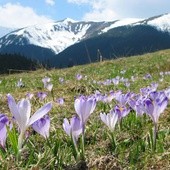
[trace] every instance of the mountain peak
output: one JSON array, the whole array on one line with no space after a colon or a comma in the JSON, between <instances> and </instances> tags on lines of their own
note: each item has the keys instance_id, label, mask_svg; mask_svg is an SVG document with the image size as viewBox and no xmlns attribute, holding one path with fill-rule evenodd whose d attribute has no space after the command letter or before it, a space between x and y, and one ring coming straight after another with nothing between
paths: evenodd
<instances>
[{"instance_id":1,"label":"mountain peak","mask_svg":"<svg viewBox=\"0 0 170 170\"><path fill-rule=\"evenodd\" d=\"M69 22L73 23L78 22L70 18L66 18L64 19L60 22L69 23Z\"/></svg>"}]
</instances>

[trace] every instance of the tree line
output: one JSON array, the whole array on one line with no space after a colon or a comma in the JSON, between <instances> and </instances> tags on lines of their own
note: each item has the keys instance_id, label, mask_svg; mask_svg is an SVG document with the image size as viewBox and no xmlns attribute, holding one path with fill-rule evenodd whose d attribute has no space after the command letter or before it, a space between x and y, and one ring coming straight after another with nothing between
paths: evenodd
<instances>
[{"instance_id":1,"label":"tree line","mask_svg":"<svg viewBox=\"0 0 170 170\"><path fill-rule=\"evenodd\" d=\"M37 61L30 59L27 58L19 54L0 54L0 74L7 73L9 72L9 69L24 70L36 70L40 65Z\"/></svg>"}]
</instances>

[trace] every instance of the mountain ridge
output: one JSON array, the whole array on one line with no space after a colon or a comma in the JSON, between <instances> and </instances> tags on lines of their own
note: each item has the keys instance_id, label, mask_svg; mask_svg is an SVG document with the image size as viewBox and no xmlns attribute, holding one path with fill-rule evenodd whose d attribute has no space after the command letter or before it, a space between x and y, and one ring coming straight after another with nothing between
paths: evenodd
<instances>
[{"instance_id":1,"label":"mountain ridge","mask_svg":"<svg viewBox=\"0 0 170 170\"><path fill-rule=\"evenodd\" d=\"M133 32L133 28L137 26L146 31L147 30L142 28L143 26L147 26L149 32L150 27L154 27L154 35L159 34L166 32L166 33L170 34L170 13L162 15L156 16L145 19L130 19L118 20L107 22L103 21L101 22L87 21L89 22L81 21L76 21L72 19L68 18L63 20L50 23L43 25L36 25L16 30L0 38L0 53L20 53L28 57L42 61L51 60L52 64L55 57L55 62L56 64L58 59L60 55L61 56L71 47L80 43L84 43L87 39L88 44L92 40L103 35L107 34L113 38L117 37L110 35L109 31L116 30L121 31L122 27L131 27L131 31ZM121 34L128 34L130 29L124 29L125 32L119 33L119 41L121 38ZM124 45L123 40L117 42L119 42L120 47L124 48L128 48L128 42L126 45L127 47L122 46ZM135 29L140 32L137 33L141 35L140 29ZM68 58L66 55L64 58ZM165 36L162 34L163 38ZM103 40L107 42L107 40ZM87 54L87 48L86 51Z\"/></svg>"}]
</instances>

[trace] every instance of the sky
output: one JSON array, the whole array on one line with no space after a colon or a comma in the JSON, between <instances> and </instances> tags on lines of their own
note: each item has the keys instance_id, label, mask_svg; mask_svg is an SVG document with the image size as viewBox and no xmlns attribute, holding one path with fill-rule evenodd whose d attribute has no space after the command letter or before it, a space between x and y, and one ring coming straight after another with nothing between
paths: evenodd
<instances>
[{"instance_id":1,"label":"sky","mask_svg":"<svg viewBox=\"0 0 170 170\"><path fill-rule=\"evenodd\" d=\"M66 18L71 18L77 21L83 21L81 20L90 21L112 21L120 19L129 18L147 18L158 15L168 13L170 12L170 0L0 0L0 26L4 27L13 28L18 28L25 27L37 24L40 24L62 20Z\"/></svg>"}]
</instances>

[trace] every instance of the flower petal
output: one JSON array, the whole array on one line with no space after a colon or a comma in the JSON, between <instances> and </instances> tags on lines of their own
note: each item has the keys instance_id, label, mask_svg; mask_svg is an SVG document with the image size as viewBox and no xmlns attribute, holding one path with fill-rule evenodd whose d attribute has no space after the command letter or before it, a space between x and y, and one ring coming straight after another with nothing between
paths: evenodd
<instances>
[{"instance_id":1,"label":"flower petal","mask_svg":"<svg viewBox=\"0 0 170 170\"><path fill-rule=\"evenodd\" d=\"M37 111L36 111L32 117L30 119L28 123L28 127L29 126L39 119L43 117L45 115L51 110L52 106L52 104L50 103L48 103L46 104Z\"/></svg>"},{"instance_id":2,"label":"flower petal","mask_svg":"<svg viewBox=\"0 0 170 170\"><path fill-rule=\"evenodd\" d=\"M82 127L83 129L82 123L78 117L74 116L75 117L72 117L70 121L71 126L72 130L71 128L72 133L72 137L76 139L77 141L79 136L82 132Z\"/></svg>"},{"instance_id":3,"label":"flower petal","mask_svg":"<svg viewBox=\"0 0 170 170\"><path fill-rule=\"evenodd\" d=\"M45 115L45 117L41 118L32 124L32 126L34 130L45 138L48 138L49 136L50 123L50 119L48 115Z\"/></svg>"},{"instance_id":4,"label":"flower petal","mask_svg":"<svg viewBox=\"0 0 170 170\"><path fill-rule=\"evenodd\" d=\"M6 138L7 136L7 132L6 125L0 122L0 127L1 125L0 132L0 145L3 147L5 147Z\"/></svg>"},{"instance_id":5,"label":"flower petal","mask_svg":"<svg viewBox=\"0 0 170 170\"><path fill-rule=\"evenodd\" d=\"M82 96L81 97L76 99L74 105L76 113L77 113L82 121L83 121L82 118L83 118L82 115L83 115L82 110L84 109L82 109L85 101L84 100Z\"/></svg>"},{"instance_id":6,"label":"flower petal","mask_svg":"<svg viewBox=\"0 0 170 170\"><path fill-rule=\"evenodd\" d=\"M10 111L16 120L17 122L21 122L21 117L16 103L13 97L11 96L13 95L8 94L7 96L8 100L8 104ZM20 124L19 125L20 127Z\"/></svg>"},{"instance_id":7,"label":"flower petal","mask_svg":"<svg viewBox=\"0 0 170 170\"><path fill-rule=\"evenodd\" d=\"M71 126L67 118L64 118L63 124L63 128L64 130L67 134L67 135L71 136Z\"/></svg>"},{"instance_id":8,"label":"flower petal","mask_svg":"<svg viewBox=\"0 0 170 170\"><path fill-rule=\"evenodd\" d=\"M30 116L31 112L31 105L29 100L27 99L22 99L19 103L18 101L17 107L18 105L18 110L20 115L20 119L21 118L19 122L18 120L19 127L20 125L20 130L25 130L25 128L26 128L29 121Z\"/></svg>"},{"instance_id":9,"label":"flower petal","mask_svg":"<svg viewBox=\"0 0 170 170\"><path fill-rule=\"evenodd\" d=\"M107 115L104 113L100 113L100 117L103 122L107 125Z\"/></svg>"}]
</instances>

